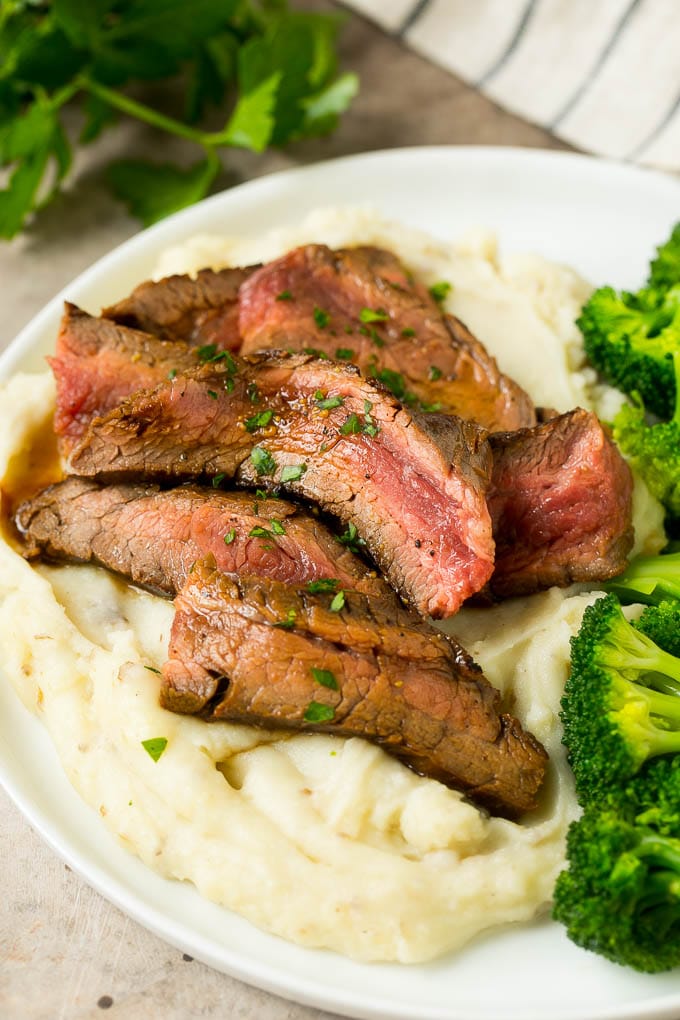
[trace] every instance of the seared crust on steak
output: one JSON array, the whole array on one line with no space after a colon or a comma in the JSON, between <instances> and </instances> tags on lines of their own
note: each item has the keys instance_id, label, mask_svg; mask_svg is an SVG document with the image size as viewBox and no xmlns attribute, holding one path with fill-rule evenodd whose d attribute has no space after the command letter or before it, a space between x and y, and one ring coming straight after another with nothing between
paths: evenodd
<instances>
[{"instance_id":1,"label":"seared crust on steak","mask_svg":"<svg viewBox=\"0 0 680 1020\"><path fill-rule=\"evenodd\" d=\"M169 657L163 672L162 705L176 711L199 713L210 719L362 737L377 743L421 773L459 789L496 812L514 816L535 807L547 760L544 749L514 718L499 713L499 695L459 645L395 605L349 592L340 612L331 612L326 598L273 581L244 576L232 580L219 572L209 560L196 564L176 602Z\"/></svg>"},{"instance_id":2,"label":"seared crust on steak","mask_svg":"<svg viewBox=\"0 0 680 1020\"><path fill-rule=\"evenodd\" d=\"M219 570L232 574L244 572L297 585L329 578L336 582L328 591L350 588L384 598L395 598L389 586L335 538L317 518L287 501L257 497L245 492L230 493L189 485L165 491L154 485L121 484L102 487L93 480L71 478L50 487L18 508L15 521L26 542L26 555L99 564L125 576L137 584L173 596L185 582L195 560L212 554Z\"/></svg>"},{"instance_id":3,"label":"seared crust on steak","mask_svg":"<svg viewBox=\"0 0 680 1020\"><path fill-rule=\"evenodd\" d=\"M406 404L439 410L473 421L490 430L509 430L536 423L531 398L512 380L500 372L494 359L458 319L445 315L425 287L416 283L394 254L378 248L362 247L333 251L323 245L305 245L262 267L250 276L240 290L240 330L243 340L242 355L268 348L320 350L331 358L348 357L368 377L381 377Z\"/></svg>"},{"instance_id":4,"label":"seared crust on steak","mask_svg":"<svg viewBox=\"0 0 680 1020\"><path fill-rule=\"evenodd\" d=\"M141 284L126 298L103 310L102 315L123 325L146 331L164 339L179 340L201 345L214 344L221 350L238 350L240 343L238 320L238 299L240 286L258 266L243 268L228 268L216 271L209 269L200 270L195 277L187 275L173 275L157 281L147 281Z\"/></svg>"},{"instance_id":5,"label":"seared crust on steak","mask_svg":"<svg viewBox=\"0 0 680 1020\"><path fill-rule=\"evenodd\" d=\"M70 459L69 472L106 481L144 479L166 482L220 476L269 489L279 487L313 501L348 525L347 540L361 540L393 586L422 612L443 618L454 614L462 602L486 583L494 566L490 521L484 497L491 466L488 446L482 432L474 424L445 416L410 414L382 387L360 377L356 369L311 357L267 352L256 358L217 363L179 376L148 393L137 393L104 417L94 420ZM271 418L261 427L252 426L254 413L271 412Z\"/></svg>"},{"instance_id":6,"label":"seared crust on steak","mask_svg":"<svg viewBox=\"0 0 680 1020\"><path fill-rule=\"evenodd\" d=\"M492 518L496 550L495 568L487 589L494 598L524 595L555 585L607 580L623 571L634 540L632 521L632 476L628 466L605 428L594 413L578 408L530 429L490 436L494 467L487 499Z\"/></svg>"}]
</instances>

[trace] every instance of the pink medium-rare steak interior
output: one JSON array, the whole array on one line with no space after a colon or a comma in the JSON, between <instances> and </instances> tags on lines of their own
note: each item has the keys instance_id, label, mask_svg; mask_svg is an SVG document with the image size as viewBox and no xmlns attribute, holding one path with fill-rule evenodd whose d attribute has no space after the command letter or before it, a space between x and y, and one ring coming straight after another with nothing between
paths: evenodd
<instances>
[{"instance_id":1,"label":"pink medium-rare steak interior","mask_svg":"<svg viewBox=\"0 0 680 1020\"><path fill-rule=\"evenodd\" d=\"M264 266L249 277L240 290L240 330L243 339L242 354L250 354L264 348L319 351L331 358L355 363L366 377L379 378L406 406L458 415L493 430L532 426L536 420L531 400L517 384L499 371L497 364L480 343L457 319L442 314L441 308L424 286L417 284L395 256L379 248L363 247L333 251L322 245L306 245Z\"/></svg>"},{"instance_id":2,"label":"pink medium-rare steak interior","mask_svg":"<svg viewBox=\"0 0 680 1020\"><path fill-rule=\"evenodd\" d=\"M236 359L233 369L217 364L180 376L149 393L138 393L114 411L93 423L70 459L70 472L107 481L142 477L166 482L223 475L266 488L282 487L318 504L347 524L349 542L354 531L394 586L421 611L437 616L451 616L466 598L485 584L493 569L493 540L484 496L490 470L489 447L475 425L435 414L421 417L404 410L392 396L348 367L302 355L287 356L268 354L249 361Z\"/></svg>"}]
</instances>

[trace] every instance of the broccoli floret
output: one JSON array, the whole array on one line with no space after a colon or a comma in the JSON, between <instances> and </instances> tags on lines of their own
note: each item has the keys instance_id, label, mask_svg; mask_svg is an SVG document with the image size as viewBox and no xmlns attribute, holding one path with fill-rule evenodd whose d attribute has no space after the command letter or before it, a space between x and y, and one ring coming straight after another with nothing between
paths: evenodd
<instances>
[{"instance_id":1,"label":"broccoli floret","mask_svg":"<svg viewBox=\"0 0 680 1020\"><path fill-rule=\"evenodd\" d=\"M612 427L614 439L632 466L644 480L653 495L657 497L674 519L680 517L680 350L674 353L671 363L674 370L676 401L671 421L647 424L644 407L638 402L634 405L624 405L613 420Z\"/></svg>"},{"instance_id":2,"label":"broccoli floret","mask_svg":"<svg viewBox=\"0 0 680 1020\"><path fill-rule=\"evenodd\" d=\"M675 227L668 241L658 249L656 258L651 264L650 270L649 287L660 290L669 289L680 282L680 222Z\"/></svg>"},{"instance_id":3,"label":"broccoli floret","mask_svg":"<svg viewBox=\"0 0 680 1020\"><path fill-rule=\"evenodd\" d=\"M567 856L569 868L560 875L556 885L553 917L566 926L569 938L580 946L600 954L617 963L648 972L659 972L680 964L680 840L660 834L637 819L631 822L616 811L591 805L570 828L567 840Z\"/></svg>"},{"instance_id":4,"label":"broccoli floret","mask_svg":"<svg viewBox=\"0 0 680 1020\"><path fill-rule=\"evenodd\" d=\"M581 627L571 644L571 666L562 701L564 735L580 801L584 804L603 799L607 792L638 772L645 761L659 755L680 752L680 661L626 620L616 597L610 593L586 609Z\"/></svg>"},{"instance_id":5,"label":"broccoli floret","mask_svg":"<svg viewBox=\"0 0 680 1020\"><path fill-rule=\"evenodd\" d=\"M662 835L680 838L680 755L671 755L650 760L645 764L637 775L609 794L607 800L608 805L618 812L621 817L650 827Z\"/></svg>"},{"instance_id":6,"label":"broccoli floret","mask_svg":"<svg viewBox=\"0 0 680 1020\"><path fill-rule=\"evenodd\" d=\"M577 322L583 334L585 350L592 363L611 384L629 394L639 393L646 407L661 418L671 417L675 404L675 380L672 359L673 352L680 350L680 283L666 292L653 289L642 290L634 294L626 292L619 294L610 286L597 289L585 305Z\"/></svg>"},{"instance_id":7,"label":"broccoli floret","mask_svg":"<svg viewBox=\"0 0 680 1020\"><path fill-rule=\"evenodd\" d=\"M657 605L670 599L680 599L680 552L661 555L638 557L631 562L624 572L606 584L606 590L614 593L623 604L638 603ZM680 657L680 603L670 611L677 614L678 641L677 650L665 648ZM654 633L649 633L651 638L660 643ZM643 632L648 632L642 627Z\"/></svg>"}]
</instances>

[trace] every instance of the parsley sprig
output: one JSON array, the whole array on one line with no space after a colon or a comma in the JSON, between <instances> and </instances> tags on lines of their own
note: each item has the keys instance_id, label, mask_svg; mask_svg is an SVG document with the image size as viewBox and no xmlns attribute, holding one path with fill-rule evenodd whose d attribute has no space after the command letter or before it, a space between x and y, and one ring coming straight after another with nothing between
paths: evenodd
<instances>
[{"instance_id":1,"label":"parsley sprig","mask_svg":"<svg viewBox=\"0 0 680 1020\"><path fill-rule=\"evenodd\" d=\"M9 168L8 185L0 193L0 237L11 238L23 228L27 218L54 198L71 167L74 144L90 144L121 117L130 117L196 145L202 158L186 167L124 159L110 165L106 176L114 192L146 226L206 195L221 169L219 151L229 146L259 151L305 137L329 133L357 92L357 77L350 73L338 75L335 41L341 19L333 16L289 10L286 0L86 0L7 0L0 5L0 167ZM181 89L162 89L167 94L183 94L183 109L161 109L141 101L129 86L177 79ZM84 121L77 141L69 137L63 115L66 105L78 106ZM229 110L221 127L214 131L202 125L210 107Z\"/></svg>"}]
</instances>

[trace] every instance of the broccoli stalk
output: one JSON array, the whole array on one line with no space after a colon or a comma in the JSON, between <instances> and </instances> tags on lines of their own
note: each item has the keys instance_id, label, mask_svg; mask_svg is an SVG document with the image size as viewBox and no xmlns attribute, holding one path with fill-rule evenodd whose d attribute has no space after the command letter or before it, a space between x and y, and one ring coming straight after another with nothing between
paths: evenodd
<instances>
[{"instance_id":1,"label":"broccoli stalk","mask_svg":"<svg viewBox=\"0 0 680 1020\"><path fill-rule=\"evenodd\" d=\"M591 806L570 828L567 841L569 869L559 876L555 890L554 917L565 925L571 940L616 962L642 971L656 972L680 965L680 839L662 835L642 823L641 817L630 819L615 810Z\"/></svg>"},{"instance_id":2,"label":"broccoli stalk","mask_svg":"<svg viewBox=\"0 0 680 1020\"><path fill-rule=\"evenodd\" d=\"M674 353L671 361L674 377L675 405L671 421L647 425L644 408L639 402L634 405L623 405L612 423L613 437L631 465L645 481L652 494L658 498L674 518L680 517L680 349Z\"/></svg>"},{"instance_id":3,"label":"broccoli stalk","mask_svg":"<svg viewBox=\"0 0 680 1020\"><path fill-rule=\"evenodd\" d=\"M658 605L668 600L680 598L680 553L676 553L653 556L638 557L632 561L623 573L607 583L606 590L615 593L623 604L638 603ZM680 634L680 618L678 624Z\"/></svg>"},{"instance_id":4,"label":"broccoli stalk","mask_svg":"<svg viewBox=\"0 0 680 1020\"><path fill-rule=\"evenodd\" d=\"M586 609L579 633L572 640L571 667L562 702L564 737L580 801L585 804L601 800L607 790L634 775L647 760L659 755L680 752L680 659L664 649L626 620L616 597L611 593ZM677 614L666 621L670 635L677 630Z\"/></svg>"}]
</instances>

